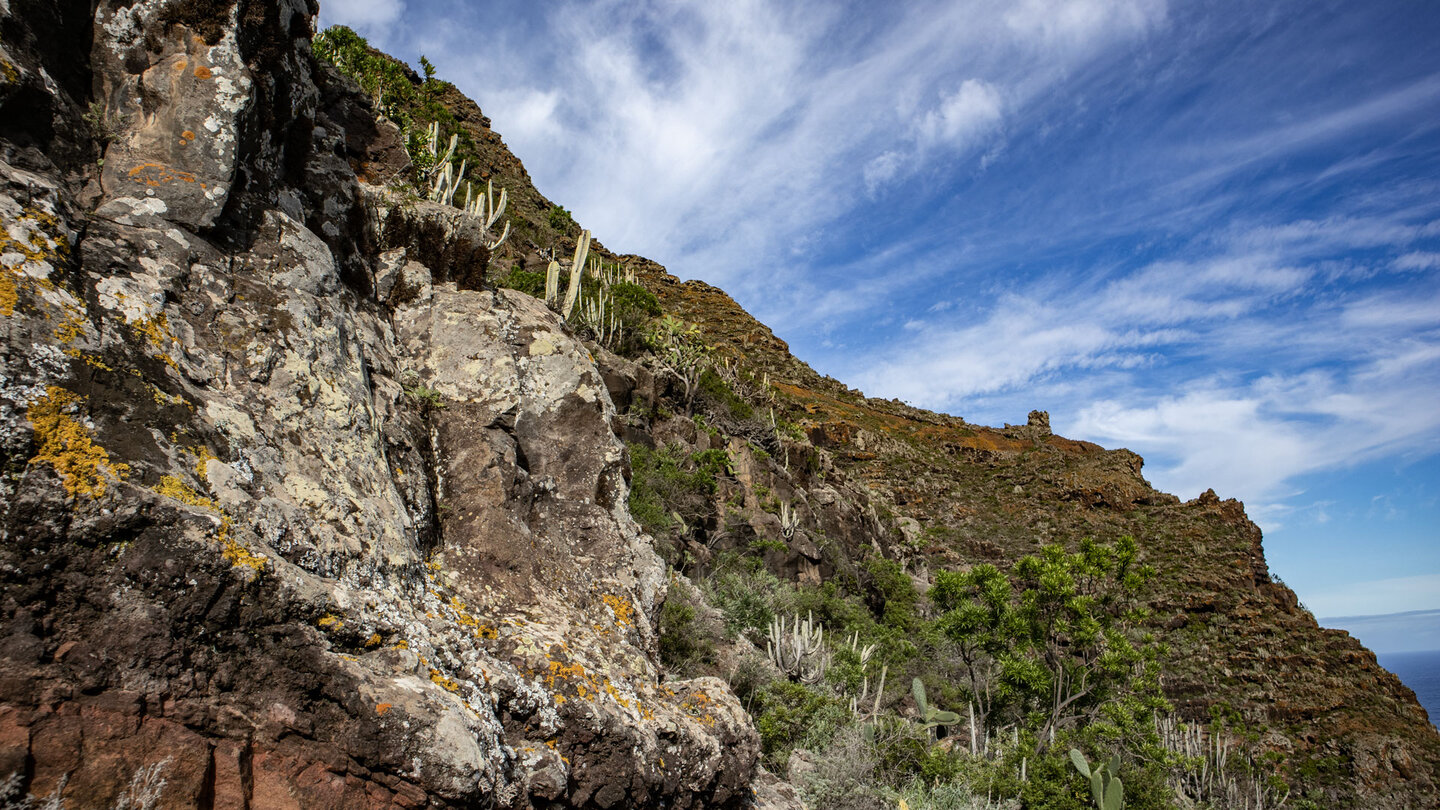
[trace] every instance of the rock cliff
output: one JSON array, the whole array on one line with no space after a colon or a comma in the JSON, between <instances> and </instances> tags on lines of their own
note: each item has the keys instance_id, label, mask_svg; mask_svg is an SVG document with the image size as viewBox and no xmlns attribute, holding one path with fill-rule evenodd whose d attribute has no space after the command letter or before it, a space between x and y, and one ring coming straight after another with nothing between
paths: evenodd
<instances>
[{"instance_id":1,"label":"rock cliff","mask_svg":"<svg viewBox=\"0 0 1440 810\"><path fill-rule=\"evenodd\" d=\"M922 584L932 570L979 561L1011 562L1043 539L1127 533L1140 537L1161 578L1148 598L1172 648L1167 693L1191 717L1223 705L1275 729L1274 749L1344 763L1339 801L1414 808L1433 802L1440 742L1411 695L1343 632L1323 631L1268 574L1257 530L1237 503L1209 495L1187 505L1148 487L1138 456L1053 436L1043 415L1001 430L871 399L815 374L718 289L677 280L639 257L614 257L748 376L795 433L719 406L705 427L664 407L690 395L657 369L584 342L536 298L494 286L498 269L539 264L547 202L470 101L446 96L494 177L512 188L521 235L495 255L476 221L382 184L409 165L399 131L376 115L363 91L311 55L314 0L0 0L0 771L0 798L55 796L71 808L137 804L208 808L492 807L798 807L792 791L760 768L761 738L729 683L716 677L676 678L662 668L657 616L668 591L683 589L630 512L630 446L724 452L727 474L661 550L701 570L714 555L753 544L770 571L805 584L848 573L865 550L902 563Z\"/></svg>"},{"instance_id":2,"label":"rock cliff","mask_svg":"<svg viewBox=\"0 0 1440 810\"><path fill-rule=\"evenodd\" d=\"M146 2L52 3L42 0L5 6L0 167L3 492L0 768L34 797L57 795L71 807L108 807L147 773L165 782L160 807L736 806L749 799L757 735L725 683L712 679L660 682L652 617L667 584L663 565L626 510L625 450L611 429L615 411L589 351L529 296L478 290L488 256L439 205L400 205L379 188L362 190L350 162L377 158L398 145L336 76L319 76L309 54L314 4Z\"/></svg>"}]
</instances>

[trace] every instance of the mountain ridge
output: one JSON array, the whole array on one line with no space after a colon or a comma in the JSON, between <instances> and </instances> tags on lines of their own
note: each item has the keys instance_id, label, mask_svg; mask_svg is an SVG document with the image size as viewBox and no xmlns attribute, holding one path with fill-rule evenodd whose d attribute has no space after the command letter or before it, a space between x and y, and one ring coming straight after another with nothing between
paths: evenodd
<instances>
[{"instance_id":1,"label":"mountain ridge","mask_svg":"<svg viewBox=\"0 0 1440 810\"><path fill-rule=\"evenodd\" d=\"M905 762L949 762L959 736L924 727L926 704L960 706L961 692L905 635L935 618L923 595L943 572L1009 566L1052 545L1133 537L1155 575L1144 594L1148 630L1164 638L1164 689L1182 719L1232 723L1206 732L1269 756L1309 806L1409 807L1433 802L1440 739L1409 691L1345 632L1324 630L1268 572L1259 531L1239 503L1208 492L1187 503L1149 487L1138 455L1052 435L1046 413L998 429L864 395L817 373L720 289L592 244L603 264L631 274L669 318L637 319L647 342L624 346L518 290L572 250L581 226L539 192L477 106L452 87L404 68L396 81L411 128L380 114L392 100L312 56L314 2L10 2L0 29L0 211L5 229L0 443L5 497L0 554L0 772L8 794L105 807L164 776L156 807L799 807L800 798L764 764L813 793L836 761L811 734L826 717L858 734L845 688L798 684L763 653L764 612L798 618L802 602L833 638L855 627L848 653L872 684L857 640L873 631L892 678L874 706L918 747ZM426 117L465 135L473 178L507 187L512 235L505 244L454 208L425 199L409 150ZM1077 776L1035 757L1012 785L1033 806L1073 807L1086 800ZM735 600L763 589L778 601L744 613ZM691 367L665 354L665 342L705 356ZM71 41L92 42L88 64L66 59Z\"/></svg>"}]
</instances>

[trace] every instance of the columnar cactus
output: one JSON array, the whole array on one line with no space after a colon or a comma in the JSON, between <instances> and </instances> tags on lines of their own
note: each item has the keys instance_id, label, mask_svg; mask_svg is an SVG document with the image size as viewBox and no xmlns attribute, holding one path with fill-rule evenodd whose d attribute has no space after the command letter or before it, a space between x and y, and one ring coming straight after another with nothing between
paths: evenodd
<instances>
[{"instance_id":1,"label":"columnar cactus","mask_svg":"<svg viewBox=\"0 0 1440 810\"><path fill-rule=\"evenodd\" d=\"M556 309L566 321L570 318L580 291L581 278L591 239L591 231L584 230L576 244L576 248L572 263L570 280L563 305L558 306L558 284L560 268L558 261L552 260L547 268L546 289L546 302L552 309Z\"/></svg>"},{"instance_id":2,"label":"columnar cactus","mask_svg":"<svg viewBox=\"0 0 1440 810\"><path fill-rule=\"evenodd\" d=\"M767 644L767 652L777 667L789 677L805 684L818 683L823 677L831 660L823 641L824 627L813 622L813 613L802 623L797 616L792 616L792 625L787 629L785 618L779 617L771 622Z\"/></svg>"},{"instance_id":3,"label":"columnar cactus","mask_svg":"<svg viewBox=\"0 0 1440 810\"><path fill-rule=\"evenodd\" d=\"M473 187L467 183L466 203L463 208L467 214L481 221L486 234L503 213L507 205L508 197L506 190L502 188L497 204L494 195L492 181L487 180L485 193L481 195L473 195ZM507 240L511 225L507 219L500 236L495 240L485 245L492 252Z\"/></svg>"},{"instance_id":4,"label":"columnar cactus","mask_svg":"<svg viewBox=\"0 0 1440 810\"><path fill-rule=\"evenodd\" d=\"M786 501L781 503L780 518L781 522L782 534L786 539L790 539L794 534L799 524L799 514L791 507L790 502Z\"/></svg>"}]
</instances>

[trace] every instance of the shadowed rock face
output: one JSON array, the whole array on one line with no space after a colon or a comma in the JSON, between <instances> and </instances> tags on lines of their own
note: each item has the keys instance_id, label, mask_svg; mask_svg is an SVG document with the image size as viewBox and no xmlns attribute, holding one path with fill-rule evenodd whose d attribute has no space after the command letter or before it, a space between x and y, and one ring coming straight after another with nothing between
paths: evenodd
<instances>
[{"instance_id":1,"label":"shadowed rock face","mask_svg":"<svg viewBox=\"0 0 1440 810\"><path fill-rule=\"evenodd\" d=\"M489 256L481 241L433 254L432 231L463 239L474 225L361 188L356 170L405 164L396 136L375 124L364 99L310 62L311 2L101 2L91 18L64 4L45 17L20 1L0 5L3 51L0 121L26 109L47 116L26 130L0 126L0 699L0 779L16 773L20 791L96 808L163 778L159 807L737 807L749 802L759 740L725 683L710 678L660 683L652 620L666 583L662 564L628 515L623 446L611 431L615 408L590 354L533 298L479 290ZM86 80L57 81L58 29L91 39ZM107 130L101 143L80 120L91 84Z\"/></svg>"}]
</instances>

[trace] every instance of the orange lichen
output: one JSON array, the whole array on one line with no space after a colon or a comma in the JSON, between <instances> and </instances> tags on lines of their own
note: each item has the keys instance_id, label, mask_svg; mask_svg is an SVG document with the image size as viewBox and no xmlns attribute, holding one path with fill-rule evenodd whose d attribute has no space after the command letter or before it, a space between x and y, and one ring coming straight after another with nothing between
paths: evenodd
<instances>
[{"instance_id":1,"label":"orange lichen","mask_svg":"<svg viewBox=\"0 0 1440 810\"><path fill-rule=\"evenodd\" d=\"M127 176L133 180L151 187L157 187L178 180L189 183L196 183L196 176L191 173L172 169L159 163L148 162L137 165L127 172Z\"/></svg>"},{"instance_id":2,"label":"orange lichen","mask_svg":"<svg viewBox=\"0 0 1440 810\"><path fill-rule=\"evenodd\" d=\"M365 646L368 648L377 646L381 644L383 640L379 633L374 633L365 641Z\"/></svg>"},{"instance_id":3,"label":"orange lichen","mask_svg":"<svg viewBox=\"0 0 1440 810\"><path fill-rule=\"evenodd\" d=\"M634 625L635 613L633 605L626 597L606 594L601 597L604 603L609 606L615 617L618 626L627 627Z\"/></svg>"},{"instance_id":4,"label":"orange lichen","mask_svg":"<svg viewBox=\"0 0 1440 810\"><path fill-rule=\"evenodd\" d=\"M378 715L383 715L393 707L393 705L389 703L380 703L376 705L376 711Z\"/></svg>"},{"instance_id":5,"label":"orange lichen","mask_svg":"<svg viewBox=\"0 0 1440 810\"><path fill-rule=\"evenodd\" d=\"M107 451L94 442L88 430L65 412L68 408L83 401L80 397L60 387L50 386L45 396L30 405L27 414L33 425L39 451L29 462L45 462L51 465L60 476L65 489L73 496L86 495L95 499L106 493L107 477L122 481L129 471L128 465L111 462Z\"/></svg>"},{"instance_id":6,"label":"orange lichen","mask_svg":"<svg viewBox=\"0 0 1440 810\"><path fill-rule=\"evenodd\" d=\"M713 700L706 692L693 692L685 697L681 704L682 709L691 717L708 726L716 725L716 719L711 710L714 704Z\"/></svg>"},{"instance_id":7,"label":"orange lichen","mask_svg":"<svg viewBox=\"0 0 1440 810\"><path fill-rule=\"evenodd\" d=\"M213 74L211 70L207 67L202 65L195 68L194 73L195 78L204 80L212 78Z\"/></svg>"}]
</instances>

